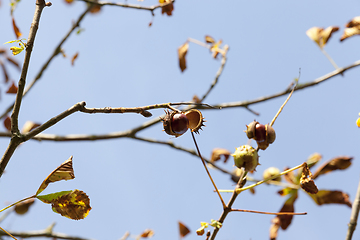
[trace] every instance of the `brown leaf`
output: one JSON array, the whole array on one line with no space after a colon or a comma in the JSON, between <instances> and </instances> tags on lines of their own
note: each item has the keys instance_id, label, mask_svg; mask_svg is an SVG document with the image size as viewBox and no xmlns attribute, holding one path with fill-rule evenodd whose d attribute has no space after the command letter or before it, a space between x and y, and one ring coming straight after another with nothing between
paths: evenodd
<instances>
[{"instance_id":1,"label":"brown leaf","mask_svg":"<svg viewBox=\"0 0 360 240\"><path fill-rule=\"evenodd\" d=\"M318 205L329 204L344 204L350 207L351 209L352 205L349 199L349 195L340 191L323 190L319 190L317 194L309 194Z\"/></svg>"},{"instance_id":2,"label":"brown leaf","mask_svg":"<svg viewBox=\"0 0 360 240\"><path fill-rule=\"evenodd\" d=\"M360 16L356 16L358 17L354 17L351 21L347 23L346 27L349 28L356 27L354 26L359 26L360 24Z\"/></svg>"},{"instance_id":3,"label":"brown leaf","mask_svg":"<svg viewBox=\"0 0 360 240\"><path fill-rule=\"evenodd\" d=\"M304 165L301 175L300 182L300 184L301 188L305 190L307 192L312 194L316 194L318 191L318 190L313 180L312 179L312 173L311 173L309 168L305 162Z\"/></svg>"},{"instance_id":4,"label":"brown leaf","mask_svg":"<svg viewBox=\"0 0 360 240\"><path fill-rule=\"evenodd\" d=\"M340 41L342 41L346 39L355 35L360 35L360 25L355 26L350 28L346 28L345 27L344 32L341 38L340 37Z\"/></svg>"},{"instance_id":5,"label":"brown leaf","mask_svg":"<svg viewBox=\"0 0 360 240\"><path fill-rule=\"evenodd\" d=\"M74 63L78 56L79 54L77 53L79 52L75 53L71 60L71 65L74 66Z\"/></svg>"},{"instance_id":6,"label":"brown leaf","mask_svg":"<svg viewBox=\"0 0 360 240\"><path fill-rule=\"evenodd\" d=\"M150 229L148 229L144 230L144 232L139 236L142 238L150 238L154 235L154 231Z\"/></svg>"},{"instance_id":7,"label":"brown leaf","mask_svg":"<svg viewBox=\"0 0 360 240\"><path fill-rule=\"evenodd\" d=\"M179 226L180 238L182 238L186 236L186 235L190 233L190 231L187 226L186 226L181 222L180 221L178 222Z\"/></svg>"},{"instance_id":8,"label":"brown leaf","mask_svg":"<svg viewBox=\"0 0 360 240\"><path fill-rule=\"evenodd\" d=\"M15 21L14 17L12 17L12 21L13 29L17 39L19 39L22 35L22 34L16 24Z\"/></svg>"},{"instance_id":9,"label":"brown leaf","mask_svg":"<svg viewBox=\"0 0 360 240\"><path fill-rule=\"evenodd\" d=\"M187 42L185 43L178 48L178 51L179 65L182 72L186 69L186 60L185 58L188 51L189 45L189 43Z\"/></svg>"},{"instance_id":10,"label":"brown leaf","mask_svg":"<svg viewBox=\"0 0 360 240\"><path fill-rule=\"evenodd\" d=\"M29 132L37 127L41 125L41 124L36 123L31 121L26 121L24 125L21 132L24 134L28 133Z\"/></svg>"},{"instance_id":11,"label":"brown leaf","mask_svg":"<svg viewBox=\"0 0 360 240\"><path fill-rule=\"evenodd\" d=\"M322 40L321 38L323 46L325 46L327 42L328 42L331 37L332 33L333 33L339 30L339 27L335 26L331 26L327 28L323 31L322 32Z\"/></svg>"},{"instance_id":12,"label":"brown leaf","mask_svg":"<svg viewBox=\"0 0 360 240\"><path fill-rule=\"evenodd\" d=\"M9 131L11 131L11 119L8 115L4 120L4 123L3 121L5 128Z\"/></svg>"},{"instance_id":13,"label":"brown leaf","mask_svg":"<svg viewBox=\"0 0 360 240\"><path fill-rule=\"evenodd\" d=\"M159 0L160 5L166 5L162 7L162 14L166 13L169 16L173 15L172 14L172 12L174 9L173 3L172 2L171 4L172 0Z\"/></svg>"},{"instance_id":14,"label":"brown leaf","mask_svg":"<svg viewBox=\"0 0 360 240\"><path fill-rule=\"evenodd\" d=\"M317 169L313 176L313 180L314 179L323 174L336 170L343 170L348 168L351 164L352 157L345 156L342 156L331 159L330 161L329 161L325 163Z\"/></svg>"},{"instance_id":15,"label":"brown leaf","mask_svg":"<svg viewBox=\"0 0 360 240\"><path fill-rule=\"evenodd\" d=\"M18 89L18 88L15 84L13 81L11 85L6 92L7 93L12 94L16 94Z\"/></svg>"},{"instance_id":16,"label":"brown leaf","mask_svg":"<svg viewBox=\"0 0 360 240\"><path fill-rule=\"evenodd\" d=\"M34 203L35 199L33 198L31 199L29 199L25 201L19 203L15 205L14 209L16 213L21 215L27 213L28 210L30 206Z\"/></svg>"},{"instance_id":17,"label":"brown leaf","mask_svg":"<svg viewBox=\"0 0 360 240\"><path fill-rule=\"evenodd\" d=\"M50 183L62 180L68 180L73 179L75 178L72 164L72 160L73 156L70 157L70 158L63 163L47 176L47 177L40 186L36 194L37 195L43 191L48 185Z\"/></svg>"},{"instance_id":18,"label":"brown leaf","mask_svg":"<svg viewBox=\"0 0 360 240\"><path fill-rule=\"evenodd\" d=\"M221 159L221 157L224 157L224 163L226 163L228 159L231 154L227 149L218 148L214 148L212 151L211 159L210 160L211 162L215 162Z\"/></svg>"},{"instance_id":19,"label":"brown leaf","mask_svg":"<svg viewBox=\"0 0 360 240\"><path fill-rule=\"evenodd\" d=\"M101 5L95 4L94 5L90 10L90 13L94 14L99 13L101 9Z\"/></svg>"},{"instance_id":20,"label":"brown leaf","mask_svg":"<svg viewBox=\"0 0 360 240\"><path fill-rule=\"evenodd\" d=\"M281 213L286 212L294 213L294 202L296 201L297 197L297 191L295 191L286 201L283 206L279 212ZM294 215L279 215L275 218L279 218L280 222L280 227L284 230L288 229L287 228L291 223L293 216Z\"/></svg>"},{"instance_id":21,"label":"brown leaf","mask_svg":"<svg viewBox=\"0 0 360 240\"><path fill-rule=\"evenodd\" d=\"M207 35L206 34L205 39L206 43L215 43L215 41L211 36Z\"/></svg>"}]
</instances>

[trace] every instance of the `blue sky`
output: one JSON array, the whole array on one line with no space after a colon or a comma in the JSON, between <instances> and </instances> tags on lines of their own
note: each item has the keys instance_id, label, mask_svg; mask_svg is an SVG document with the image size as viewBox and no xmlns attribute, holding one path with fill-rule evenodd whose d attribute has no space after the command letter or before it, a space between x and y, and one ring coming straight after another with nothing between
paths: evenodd
<instances>
[{"instance_id":1,"label":"blue sky","mask_svg":"<svg viewBox=\"0 0 360 240\"><path fill-rule=\"evenodd\" d=\"M220 60L213 60L208 50L191 43L187 57L187 68L182 74L178 66L177 49L189 37L203 41L206 34L229 45L228 60L217 85L205 102L213 104L250 100L282 91L297 77L301 68L300 83L311 81L335 69L305 33L311 27L340 26L339 30L324 48L340 68L347 66L360 59L359 36L339 42L345 24L359 13L359 1L233 1L224 3L220 1L176 1L173 16L161 15L160 9L155 10L154 18L146 11L107 6L98 14L86 16L81 25L84 30L78 35L72 34L62 48L69 57L79 52L79 56L72 67L69 60L59 56L54 59L35 86L23 100L19 121L20 127L28 120L42 123L81 101L85 101L88 107L134 107L160 103L188 101L195 95L203 95L209 87L220 65ZM43 229L56 221L55 231L95 239L119 239L127 230L136 235L148 227L155 231L154 239L178 239L177 220L184 223L193 231L186 239L204 239L194 234L201 222L219 218L223 209L199 159L187 153L166 146L128 139L76 142L28 141L17 149L0 181L0 207L33 194L47 175L72 155L76 179L50 185L45 193L78 188L90 196L92 209L88 217L80 221L69 220L51 211L51 207L38 201L25 216L10 215L0 226L8 230L26 231ZM260 179L263 171L272 165L281 169L301 164L310 155L318 151L323 157L323 162L337 156L345 155L354 157L352 167L320 177L315 182L320 189L343 190L354 199L359 179L359 129L354 125L359 112L360 95L359 68L354 68L319 85L295 92L274 125L277 136L276 142L260 154L260 163L254 176ZM242 108L203 111L207 126L196 137L202 154L209 159L212 149L219 147L234 151L236 147L246 144L245 125L256 119L263 123L269 123L287 97L282 97L250 106L260 117ZM301 193L295 207L296 212L308 212L308 216L296 216L288 230L279 232L279 239L303 239L304 234L309 239L341 239L345 237L351 209L343 205L316 206L305 193ZM32 80L71 25L86 7L81 1L69 6L60 1L54 1L52 7L44 9L35 43L28 73L28 83ZM149 120L137 114L92 114L76 113L44 132L50 134L102 134L127 130L138 126ZM230 213L218 235L218 239L267 239L272 216L244 213ZM240 195L235 204L235 208L275 212L280 209L285 199L276 194L280 187L262 185L257 187L255 196L247 192ZM138 135L173 143L193 150L194 144L189 132L176 139L165 134L158 123ZM36 1L21 1L14 14L18 26L27 38L34 11ZM3 1L0 10L0 43L15 39L7 2ZM215 170L211 170L214 179L220 189L234 189L234 184L228 176ZM4 94L5 85L1 86L0 112L14 100L14 96ZM0 150L4 152L9 142L9 138L0 138ZM20 73L9 66L11 78L17 82ZM155 5L156 1L127 2L146 6ZM218 163L229 171L234 168L231 158L226 164ZM163 114L163 109L152 110L154 119ZM23 58L23 53L15 57L20 63ZM360 238L359 232L355 232L353 239ZM224 194L225 202L230 198L230 194Z\"/></svg>"}]
</instances>

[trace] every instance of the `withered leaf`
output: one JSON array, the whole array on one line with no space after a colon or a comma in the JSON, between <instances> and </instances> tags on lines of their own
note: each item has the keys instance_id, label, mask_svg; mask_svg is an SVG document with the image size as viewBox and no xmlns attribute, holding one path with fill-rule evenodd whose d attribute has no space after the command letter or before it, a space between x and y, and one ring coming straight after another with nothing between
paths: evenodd
<instances>
[{"instance_id":1,"label":"withered leaf","mask_svg":"<svg viewBox=\"0 0 360 240\"><path fill-rule=\"evenodd\" d=\"M34 198L30 198L32 199L29 199L25 201L19 203L14 206L14 209L16 213L21 215L27 213L30 206L34 203L35 199Z\"/></svg>"},{"instance_id":2,"label":"withered leaf","mask_svg":"<svg viewBox=\"0 0 360 240\"><path fill-rule=\"evenodd\" d=\"M79 54L77 53L79 52L75 53L73 57L71 59L71 65L74 66L75 61L77 58Z\"/></svg>"},{"instance_id":3,"label":"withered leaf","mask_svg":"<svg viewBox=\"0 0 360 240\"><path fill-rule=\"evenodd\" d=\"M11 119L8 115L4 120L3 124L4 122L4 127L9 131L11 131Z\"/></svg>"},{"instance_id":4,"label":"withered leaf","mask_svg":"<svg viewBox=\"0 0 360 240\"><path fill-rule=\"evenodd\" d=\"M72 191L66 191L54 193L46 195L39 195L35 197L44 202L52 205L52 210L57 213L61 214L63 216L71 219L76 220L84 219L88 214L91 209L90 204L90 200L88 196L82 191L76 189Z\"/></svg>"},{"instance_id":5,"label":"withered leaf","mask_svg":"<svg viewBox=\"0 0 360 240\"><path fill-rule=\"evenodd\" d=\"M228 159L231 154L227 149L219 148L214 148L212 151L211 159L210 160L211 162L215 162L221 159L222 156L224 159L224 163L226 163Z\"/></svg>"},{"instance_id":6,"label":"withered leaf","mask_svg":"<svg viewBox=\"0 0 360 240\"><path fill-rule=\"evenodd\" d=\"M16 94L18 89L18 88L13 81L12 83L6 92L6 93L11 94Z\"/></svg>"},{"instance_id":7,"label":"withered leaf","mask_svg":"<svg viewBox=\"0 0 360 240\"><path fill-rule=\"evenodd\" d=\"M29 132L37 127L41 125L41 124L36 123L31 121L26 121L23 127L21 132L25 134Z\"/></svg>"},{"instance_id":8,"label":"withered leaf","mask_svg":"<svg viewBox=\"0 0 360 240\"><path fill-rule=\"evenodd\" d=\"M296 201L297 197L297 191L294 191L292 195L286 200L283 206L279 212L281 213L286 212L294 213L294 202ZM280 222L280 226L284 231L290 225L293 217L293 215L279 215L275 218L279 218Z\"/></svg>"},{"instance_id":9,"label":"withered leaf","mask_svg":"<svg viewBox=\"0 0 360 240\"><path fill-rule=\"evenodd\" d=\"M278 216L271 220L272 224L270 228L270 240L276 240L278 233L278 231L280 227L280 223L281 223L279 218Z\"/></svg>"},{"instance_id":10,"label":"withered leaf","mask_svg":"<svg viewBox=\"0 0 360 240\"><path fill-rule=\"evenodd\" d=\"M40 186L38 190L35 195L37 195L43 191L48 185L50 183L62 180L68 180L73 179L75 178L72 164L72 160L73 156L72 156L62 164L51 173L48 176L43 182Z\"/></svg>"},{"instance_id":11,"label":"withered leaf","mask_svg":"<svg viewBox=\"0 0 360 240\"><path fill-rule=\"evenodd\" d=\"M340 41L342 41L346 39L355 35L360 35L360 25L358 25L353 27L347 28L346 29L345 27L344 32L341 38L340 37Z\"/></svg>"},{"instance_id":12,"label":"withered leaf","mask_svg":"<svg viewBox=\"0 0 360 240\"><path fill-rule=\"evenodd\" d=\"M358 26L360 25L360 16L356 16L358 17L354 17L351 21L347 23L346 27L349 28L353 27Z\"/></svg>"},{"instance_id":13,"label":"withered leaf","mask_svg":"<svg viewBox=\"0 0 360 240\"><path fill-rule=\"evenodd\" d=\"M339 28L335 26L331 26L325 29L318 27L313 27L307 30L306 33L310 39L311 39L316 42L319 47L322 48L324 47L329 40L333 32L335 32L339 30Z\"/></svg>"},{"instance_id":14,"label":"withered leaf","mask_svg":"<svg viewBox=\"0 0 360 240\"><path fill-rule=\"evenodd\" d=\"M352 207L352 205L349 199L349 195L340 191L323 190L319 190L317 194L309 194L313 199L317 205L330 204L344 204L350 207Z\"/></svg>"},{"instance_id":15,"label":"withered leaf","mask_svg":"<svg viewBox=\"0 0 360 240\"><path fill-rule=\"evenodd\" d=\"M186 69L186 60L185 58L188 51L189 45L189 43L187 42L185 43L178 48L178 51L179 65L182 72Z\"/></svg>"},{"instance_id":16,"label":"withered leaf","mask_svg":"<svg viewBox=\"0 0 360 240\"><path fill-rule=\"evenodd\" d=\"M22 35L22 34L16 24L15 21L14 17L12 15L12 21L13 29L17 39L19 39Z\"/></svg>"},{"instance_id":17,"label":"withered leaf","mask_svg":"<svg viewBox=\"0 0 360 240\"><path fill-rule=\"evenodd\" d=\"M311 154L308 158L306 162L309 168L311 168L315 165L322 159L322 155L318 153L313 153L315 154Z\"/></svg>"},{"instance_id":18,"label":"withered leaf","mask_svg":"<svg viewBox=\"0 0 360 240\"><path fill-rule=\"evenodd\" d=\"M183 224L183 223L179 221L178 224L179 224L179 228L180 238L182 238L186 236L186 235L190 233L190 231L188 227Z\"/></svg>"},{"instance_id":19,"label":"withered leaf","mask_svg":"<svg viewBox=\"0 0 360 240\"><path fill-rule=\"evenodd\" d=\"M205 38L206 43L215 43L215 42L214 38L210 37L212 36L206 35Z\"/></svg>"},{"instance_id":20,"label":"withered leaf","mask_svg":"<svg viewBox=\"0 0 360 240\"><path fill-rule=\"evenodd\" d=\"M304 165L301 175L300 182L300 184L301 188L305 190L307 192L312 194L316 194L318 191L318 190L313 180L312 179L312 174L309 168L305 162Z\"/></svg>"},{"instance_id":21,"label":"withered leaf","mask_svg":"<svg viewBox=\"0 0 360 240\"><path fill-rule=\"evenodd\" d=\"M352 157L345 156L342 156L331 159L330 161L329 161L325 163L317 169L313 176L313 180L314 179L323 174L336 170L343 170L348 168L351 164Z\"/></svg>"},{"instance_id":22,"label":"withered leaf","mask_svg":"<svg viewBox=\"0 0 360 240\"><path fill-rule=\"evenodd\" d=\"M173 15L172 14L173 9L174 11L174 6L172 2L172 0L159 0L159 2L161 5L165 5L162 8L162 14L166 13L169 16Z\"/></svg>"},{"instance_id":23,"label":"withered leaf","mask_svg":"<svg viewBox=\"0 0 360 240\"><path fill-rule=\"evenodd\" d=\"M147 230L143 230L145 231L141 234L140 235L141 238L150 238L154 235L154 231L150 229L145 229Z\"/></svg>"}]
</instances>

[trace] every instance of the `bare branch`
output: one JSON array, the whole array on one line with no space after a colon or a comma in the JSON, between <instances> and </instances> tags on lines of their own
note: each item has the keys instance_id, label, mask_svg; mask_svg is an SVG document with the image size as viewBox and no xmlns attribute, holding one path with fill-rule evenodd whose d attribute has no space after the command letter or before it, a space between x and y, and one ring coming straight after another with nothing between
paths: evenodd
<instances>
[{"instance_id":1,"label":"bare branch","mask_svg":"<svg viewBox=\"0 0 360 240\"><path fill-rule=\"evenodd\" d=\"M107 6L105 5L112 6L116 6L126 8L130 8L144 10L153 11L158 8L164 7L171 4L175 2L175 0L173 0L170 2L165 4L161 4L148 7L139 5L136 5L124 3L117 3L101 1L85 0L77 0L79 1L88 2L86 3L91 3L102 6Z\"/></svg>"}]
</instances>

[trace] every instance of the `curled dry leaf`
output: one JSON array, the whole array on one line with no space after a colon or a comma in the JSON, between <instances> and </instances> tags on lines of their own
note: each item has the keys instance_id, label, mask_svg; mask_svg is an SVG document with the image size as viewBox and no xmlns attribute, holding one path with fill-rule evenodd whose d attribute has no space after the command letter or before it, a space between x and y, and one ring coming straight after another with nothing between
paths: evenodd
<instances>
[{"instance_id":1,"label":"curled dry leaf","mask_svg":"<svg viewBox=\"0 0 360 240\"><path fill-rule=\"evenodd\" d=\"M186 236L186 235L190 233L190 231L188 227L183 224L183 223L179 221L178 224L179 224L179 228L180 238L182 238Z\"/></svg>"},{"instance_id":2,"label":"curled dry leaf","mask_svg":"<svg viewBox=\"0 0 360 240\"><path fill-rule=\"evenodd\" d=\"M6 93L11 94L16 94L18 89L18 88L13 81L12 83L6 92Z\"/></svg>"},{"instance_id":3,"label":"curled dry leaf","mask_svg":"<svg viewBox=\"0 0 360 240\"><path fill-rule=\"evenodd\" d=\"M316 203L317 205L330 204L343 204L349 206L351 209L352 205L349 199L349 195L340 191L323 190L319 190L317 194L310 194L310 195Z\"/></svg>"},{"instance_id":4,"label":"curled dry leaf","mask_svg":"<svg viewBox=\"0 0 360 240\"><path fill-rule=\"evenodd\" d=\"M309 168L313 167L315 165L322 159L322 155L318 153L313 153L315 154L310 155L307 160L306 162Z\"/></svg>"},{"instance_id":5,"label":"curled dry leaf","mask_svg":"<svg viewBox=\"0 0 360 240\"><path fill-rule=\"evenodd\" d=\"M34 203L35 199L33 198L31 199L29 199L25 201L19 203L15 205L14 209L16 213L21 215L27 213L30 206Z\"/></svg>"},{"instance_id":6,"label":"curled dry leaf","mask_svg":"<svg viewBox=\"0 0 360 240\"><path fill-rule=\"evenodd\" d=\"M151 229L146 229L141 235L140 233L140 238L150 238L154 235L154 231Z\"/></svg>"},{"instance_id":7,"label":"curled dry leaf","mask_svg":"<svg viewBox=\"0 0 360 240\"><path fill-rule=\"evenodd\" d=\"M319 47L322 48L324 47L331 37L332 33L338 31L339 29L340 28L335 26L331 26L325 29L317 27L313 27L307 30L306 33L310 39L311 39L316 42Z\"/></svg>"},{"instance_id":8,"label":"curled dry leaf","mask_svg":"<svg viewBox=\"0 0 360 240\"><path fill-rule=\"evenodd\" d=\"M276 240L278 233L278 231L280 227L280 219L278 217L274 217L276 218L272 219L272 224L270 228L270 240Z\"/></svg>"},{"instance_id":9,"label":"curled dry leaf","mask_svg":"<svg viewBox=\"0 0 360 240\"><path fill-rule=\"evenodd\" d=\"M189 43L187 42L185 43L178 48L178 51L179 65L182 72L186 69L186 58L185 58L188 51L189 45Z\"/></svg>"},{"instance_id":10,"label":"curled dry leaf","mask_svg":"<svg viewBox=\"0 0 360 240\"><path fill-rule=\"evenodd\" d=\"M84 219L88 214L91 209L90 204L90 200L88 196L82 191L76 189L72 191L67 191L59 192L46 195L35 196L41 201L52 205L52 210L57 213L61 214L63 216L71 219L76 220Z\"/></svg>"},{"instance_id":11,"label":"curled dry leaf","mask_svg":"<svg viewBox=\"0 0 360 240\"><path fill-rule=\"evenodd\" d=\"M227 149L218 148L214 148L212 151L211 159L210 160L211 162L215 162L221 159L222 156L224 159L224 163L226 163L228 159L231 154Z\"/></svg>"},{"instance_id":12,"label":"curled dry leaf","mask_svg":"<svg viewBox=\"0 0 360 240\"><path fill-rule=\"evenodd\" d=\"M355 26L350 28L346 28L345 27L344 32L341 38L340 37L340 41L342 41L346 39L355 35L360 35L360 25Z\"/></svg>"},{"instance_id":13,"label":"curled dry leaf","mask_svg":"<svg viewBox=\"0 0 360 240\"><path fill-rule=\"evenodd\" d=\"M172 0L159 0L160 5L166 5L162 7L162 14L166 13L169 16L173 15L172 14L173 9L174 11L174 6L172 2Z\"/></svg>"},{"instance_id":14,"label":"curled dry leaf","mask_svg":"<svg viewBox=\"0 0 360 240\"><path fill-rule=\"evenodd\" d=\"M74 66L75 61L77 58L79 54L77 53L79 52L75 53L73 57L71 59L71 65Z\"/></svg>"},{"instance_id":15,"label":"curled dry leaf","mask_svg":"<svg viewBox=\"0 0 360 240\"><path fill-rule=\"evenodd\" d=\"M22 35L22 34L16 24L15 21L14 17L12 17L12 21L13 29L17 39L19 39Z\"/></svg>"},{"instance_id":16,"label":"curled dry leaf","mask_svg":"<svg viewBox=\"0 0 360 240\"><path fill-rule=\"evenodd\" d=\"M214 38L210 37L212 36L206 35L205 38L205 42L208 43L215 43L215 42Z\"/></svg>"},{"instance_id":17,"label":"curled dry leaf","mask_svg":"<svg viewBox=\"0 0 360 240\"><path fill-rule=\"evenodd\" d=\"M41 124L36 123L31 121L26 121L24 125L21 132L24 134L25 134L31 131L37 127L41 125Z\"/></svg>"},{"instance_id":18,"label":"curled dry leaf","mask_svg":"<svg viewBox=\"0 0 360 240\"><path fill-rule=\"evenodd\" d=\"M344 156L339 156L341 157L337 157L325 163L317 169L313 176L313 180L314 179L323 174L336 170L343 170L348 168L351 164L352 157Z\"/></svg>"},{"instance_id":19,"label":"curled dry leaf","mask_svg":"<svg viewBox=\"0 0 360 240\"><path fill-rule=\"evenodd\" d=\"M358 17L354 17L351 21L347 23L346 27L349 28L353 27L358 26L360 25L360 16L356 16Z\"/></svg>"},{"instance_id":20,"label":"curled dry leaf","mask_svg":"<svg viewBox=\"0 0 360 240\"><path fill-rule=\"evenodd\" d=\"M318 191L317 187L312 179L312 174L309 168L305 162L304 165L301 175L300 182L300 184L301 188L305 190L307 192L312 194L316 194Z\"/></svg>"},{"instance_id":21,"label":"curled dry leaf","mask_svg":"<svg viewBox=\"0 0 360 240\"><path fill-rule=\"evenodd\" d=\"M4 122L4 127L9 131L11 131L11 119L8 115L4 120L3 124Z\"/></svg>"},{"instance_id":22,"label":"curled dry leaf","mask_svg":"<svg viewBox=\"0 0 360 240\"><path fill-rule=\"evenodd\" d=\"M75 178L72 164L72 160L73 156L70 157L70 158L63 163L51 173L50 173L40 186L38 190L35 195L37 195L41 193L48 185L50 183L62 180L68 180L73 179Z\"/></svg>"}]
</instances>

